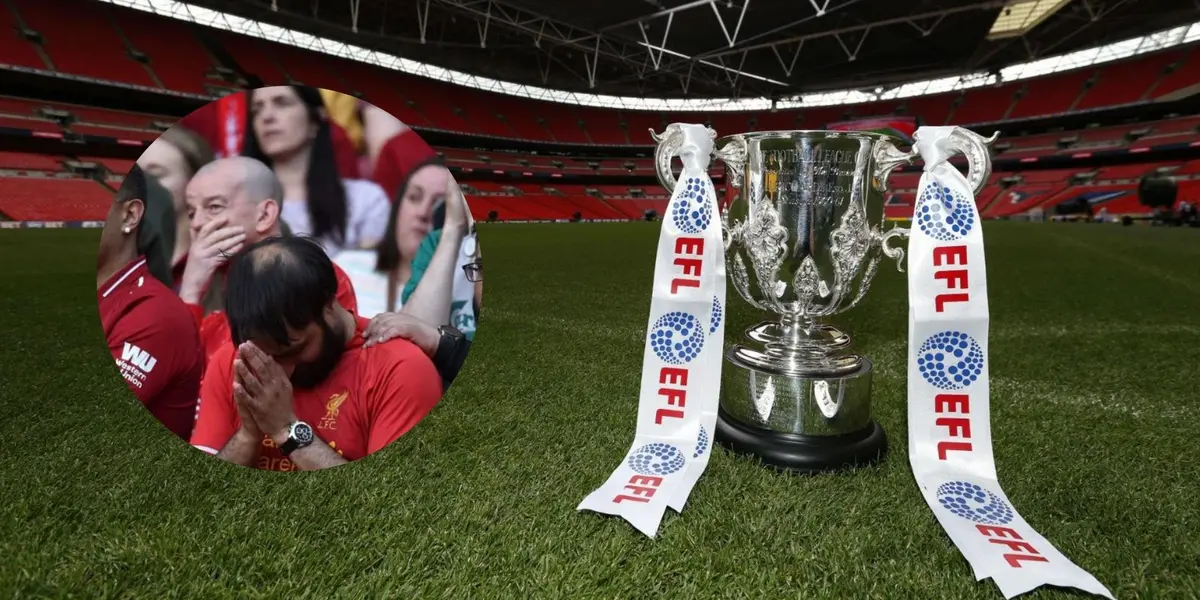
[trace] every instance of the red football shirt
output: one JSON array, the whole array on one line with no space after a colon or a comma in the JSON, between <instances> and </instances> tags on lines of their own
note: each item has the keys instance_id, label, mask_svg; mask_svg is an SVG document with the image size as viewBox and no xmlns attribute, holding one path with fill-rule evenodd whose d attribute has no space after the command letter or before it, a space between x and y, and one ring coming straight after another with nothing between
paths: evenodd
<instances>
[{"instance_id":1,"label":"red football shirt","mask_svg":"<svg viewBox=\"0 0 1200 600\"><path fill-rule=\"evenodd\" d=\"M199 305L187 304L191 312L199 331L205 358L210 359L222 346L226 342L231 341L231 333L227 320L223 311L218 311L205 315L203 307ZM351 281L344 271L334 264L334 268L338 284L336 299L341 306L351 313L357 315L357 304L354 289Z\"/></svg>"},{"instance_id":2,"label":"red football shirt","mask_svg":"<svg viewBox=\"0 0 1200 600\"><path fill-rule=\"evenodd\" d=\"M432 362L417 346L402 338L363 349L363 333L370 320L356 317L357 327L334 371L313 390L294 390L294 408L297 418L311 425L319 438L347 460L354 461L377 451L399 438L429 413L443 393L441 379ZM196 426L191 439L191 445L211 454L218 453L240 428L241 422L233 397L233 363L236 347L228 340L211 360L203 382ZM269 436L264 437L256 467L264 470L287 471L297 470L295 464L282 455Z\"/></svg>"},{"instance_id":3,"label":"red football shirt","mask_svg":"<svg viewBox=\"0 0 1200 600\"><path fill-rule=\"evenodd\" d=\"M205 362L195 322L184 303L167 287L149 273L144 256L140 257L116 273L98 291L99 312L109 348L128 386L153 415L169 429L186 440L191 436Z\"/></svg>"}]
</instances>

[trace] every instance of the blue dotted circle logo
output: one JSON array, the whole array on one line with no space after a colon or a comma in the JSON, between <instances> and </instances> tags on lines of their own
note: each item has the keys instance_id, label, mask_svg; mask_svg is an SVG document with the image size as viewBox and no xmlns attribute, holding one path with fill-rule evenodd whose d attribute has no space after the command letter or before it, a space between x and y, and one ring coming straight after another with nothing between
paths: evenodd
<instances>
[{"instance_id":1,"label":"blue dotted circle logo","mask_svg":"<svg viewBox=\"0 0 1200 600\"><path fill-rule=\"evenodd\" d=\"M681 470L685 463L684 455L676 447L663 443L650 443L639 448L630 455L628 463L633 470L641 475L654 476L663 476L672 474Z\"/></svg>"},{"instance_id":2,"label":"blue dotted circle logo","mask_svg":"<svg viewBox=\"0 0 1200 600\"><path fill-rule=\"evenodd\" d=\"M1006 525L1016 517L1013 509L996 494L977 485L961 481L953 481L942 484L936 492L937 499L942 506L957 516L980 524L991 525Z\"/></svg>"},{"instance_id":3,"label":"blue dotted circle logo","mask_svg":"<svg viewBox=\"0 0 1200 600\"><path fill-rule=\"evenodd\" d=\"M981 346L971 337L965 333L954 331L946 331L930 336L918 350L917 362L920 373L928 383L940 389L950 391L961 390L973 384L981 374L984 364L984 355Z\"/></svg>"},{"instance_id":4,"label":"blue dotted circle logo","mask_svg":"<svg viewBox=\"0 0 1200 600\"><path fill-rule=\"evenodd\" d=\"M651 329L649 341L651 347L660 360L669 364L676 365L684 364L696 358L702 349L705 337L700 321L693 315L683 312L672 312L661 316Z\"/></svg>"},{"instance_id":5,"label":"blue dotted circle logo","mask_svg":"<svg viewBox=\"0 0 1200 600\"><path fill-rule=\"evenodd\" d=\"M707 452L709 441L708 433L705 428L701 425L697 440L697 445L692 458L697 458Z\"/></svg>"},{"instance_id":6,"label":"blue dotted circle logo","mask_svg":"<svg viewBox=\"0 0 1200 600\"><path fill-rule=\"evenodd\" d=\"M680 194L678 200L673 209L672 214L674 225L682 232L688 234L700 234L707 228L711 220L710 197L708 190L708 184L700 178L692 178L685 179L685 188Z\"/></svg>"},{"instance_id":7,"label":"blue dotted circle logo","mask_svg":"<svg viewBox=\"0 0 1200 600\"><path fill-rule=\"evenodd\" d=\"M723 314L722 306L718 298L714 297L710 324L709 329L709 334L713 334L720 327Z\"/></svg>"},{"instance_id":8,"label":"blue dotted circle logo","mask_svg":"<svg viewBox=\"0 0 1200 600\"><path fill-rule=\"evenodd\" d=\"M932 178L918 200L918 207L914 216L921 230L933 239L941 241L951 241L962 238L973 228L975 221L972 198L954 190Z\"/></svg>"}]
</instances>

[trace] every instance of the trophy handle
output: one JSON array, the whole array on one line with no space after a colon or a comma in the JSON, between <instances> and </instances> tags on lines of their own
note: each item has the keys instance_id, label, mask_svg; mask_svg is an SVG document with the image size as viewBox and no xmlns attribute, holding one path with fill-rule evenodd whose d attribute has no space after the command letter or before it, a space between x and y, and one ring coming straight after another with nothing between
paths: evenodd
<instances>
[{"instance_id":1,"label":"trophy handle","mask_svg":"<svg viewBox=\"0 0 1200 600\"><path fill-rule=\"evenodd\" d=\"M715 157L719 159L727 165L730 183L734 188L741 189L743 184L743 171L746 163L747 151L747 144L745 138L741 136L734 136L723 146L714 152Z\"/></svg>"},{"instance_id":2,"label":"trophy handle","mask_svg":"<svg viewBox=\"0 0 1200 600\"><path fill-rule=\"evenodd\" d=\"M901 165L910 164L917 156L915 150L903 151L898 148L890 141L885 139L878 141L873 151L875 166L874 176L877 188L885 192L888 188L887 182L891 172ZM892 247L889 245L893 238L908 238L911 229L898 227L894 227L885 232L878 230L873 230L873 236L875 241L880 247L884 255L897 262L897 268L900 272L904 272L904 261L905 252L903 246Z\"/></svg>"},{"instance_id":3,"label":"trophy handle","mask_svg":"<svg viewBox=\"0 0 1200 600\"><path fill-rule=\"evenodd\" d=\"M882 251L885 256L896 261L898 272L904 272L904 261L905 251L903 246L891 247L889 244L893 238L906 238L910 236L911 229L896 226L889 229L887 232L875 231L874 236Z\"/></svg>"},{"instance_id":4,"label":"trophy handle","mask_svg":"<svg viewBox=\"0 0 1200 600\"><path fill-rule=\"evenodd\" d=\"M734 186L741 188L741 167L745 164L746 149L744 139L734 138L722 148L714 151L697 146L706 146L694 137L689 142L687 134L684 130L684 123L671 123L660 135L651 128L649 131L652 138L657 144L654 157L655 170L660 184L670 192L673 192L677 182L672 169L672 161L676 156L689 160L684 155L690 152L709 152L710 157L721 159L730 166L733 173L731 180ZM715 140L717 133L710 127L705 127L709 141Z\"/></svg>"},{"instance_id":5,"label":"trophy handle","mask_svg":"<svg viewBox=\"0 0 1200 600\"><path fill-rule=\"evenodd\" d=\"M873 152L875 168L873 175L876 181L876 187L881 191L888 190L887 181L892 171L902 165L911 164L917 155L915 150L903 151L898 148L889 140L885 139L876 142Z\"/></svg>"},{"instance_id":6,"label":"trophy handle","mask_svg":"<svg viewBox=\"0 0 1200 600\"><path fill-rule=\"evenodd\" d=\"M686 141L686 135L682 123L672 123L665 128L662 134L657 134L652 128L648 130L652 138L657 144L654 157L656 173L660 184L669 192L673 192L677 181L672 170L672 160L682 154ZM716 131L706 127L709 139L715 139Z\"/></svg>"},{"instance_id":7,"label":"trophy handle","mask_svg":"<svg viewBox=\"0 0 1200 600\"><path fill-rule=\"evenodd\" d=\"M989 139L966 128L954 126L932 128L935 136L942 135L930 145L922 144L921 135L923 128L919 128L914 135L914 150L924 147L919 151L933 156L922 156L927 164L946 161L956 154L963 154L968 162L967 181L975 197L981 193L989 180L992 170L990 147L997 139L1000 133L996 131ZM944 130L949 129L948 135Z\"/></svg>"}]
</instances>

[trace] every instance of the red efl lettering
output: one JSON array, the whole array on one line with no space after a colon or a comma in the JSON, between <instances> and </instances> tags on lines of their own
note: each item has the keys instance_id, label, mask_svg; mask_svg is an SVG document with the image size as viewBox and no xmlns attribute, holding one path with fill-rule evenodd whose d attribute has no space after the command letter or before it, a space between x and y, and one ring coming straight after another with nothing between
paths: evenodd
<instances>
[{"instance_id":1,"label":"red efl lettering","mask_svg":"<svg viewBox=\"0 0 1200 600\"><path fill-rule=\"evenodd\" d=\"M688 369L669 367L663 367L660 371L660 384L674 384L682 386L687 386Z\"/></svg>"},{"instance_id":2,"label":"red efl lettering","mask_svg":"<svg viewBox=\"0 0 1200 600\"><path fill-rule=\"evenodd\" d=\"M698 277L701 275L702 259L688 258L675 258L673 263L677 266L682 267L681 272L685 275L689 275L694 277Z\"/></svg>"},{"instance_id":3,"label":"red efl lettering","mask_svg":"<svg viewBox=\"0 0 1200 600\"><path fill-rule=\"evenodd\" d=\"M968 282L968 271L965 269L938 271L934 273L934 279L945 280L947 289L966 289L969 287Z\"/></svg>"},{"instance_id":4,"label":"red efl lettering","mask_svg":"<svg viewBox=\"0 0 1200 600\"><path fill-rule=\"evenodd\" d=\"M624 501L631 501L645 503L650 499L636 496L631 496L622 494L615 497L613 501L615 503L621 503Z\"/></svg>"},{"instance_id":5,"label":"red efl lettering","mask_svg":"<svg viewBox=\"0 0 1200 600\"><path fill-rule=\"evenodd\" d=\"M629 482L630 484L639 485L644 485L656 487L660 486L663 480L663 477L640 475L634 475Z\"/></svg>"},{"instance_id":6,"label":"red efl lettering","mask_svg":"<svg viewBox=\"0 0 1200 600\"><path fill-rule=\"evenodd\" d=\"M935 411L938 413L948 412L953 413L965 414L969 413L969 397L965 394L939 394L935 396Z\"/></svg>"},{"instance_id":7,"label":"red efl lettering","mask_svg":"<svg viewBox=\"0 0 1200 600\"><path fill-rule=\"evenodd\" d=\"M970 419L959 417L943 417L935 421L936 426L947 428L950 437L970 438Z\"/></svg>"},{"instance_id":8,"label":"red efl lettering","mask_svg":"<svg viewBox=\"0 0 1200 600\"><path fill-rule=\"evenodd\" d=\"M935 267L946 265L967 266L967 254L965 245L934 248L933 254L933 263ZM947 289L960 289L964 290L968 289L967 271L963 269L936 271L933 278L946 281ZM935 297L935 310L939 313L943 312L947 304L958 302L965 302L969 300L969 294L963 291L962 293L940 294Z\"/></svg>"},{"instance_id":9,"label":"red efl lettering","mask_svg":"<svg viewBox=\"0 0 1200 600\"><path fill-rule=\"evenodd\" d=\"M686 406L686 391L682 389L666 388L660 388L658 395L665 397L668 405L675 406L682 408Z\"/></svg>"},{"instance_id":10,"label":"red efl lettering","mask_svg":"<svg viewBox=\"0 0 1200 600\"><path fill-rule=\"evenodd\" d=\"M976 527L979 532L986 537L992 537L1016 539L1018 540L1023 539L1015 530L1005 527L989 525L977 524Z\"/></svg>"},{"instance_id":11,"label":"red efl lettering","mask_svg":"<svg viewBox=\"0 0 1200 600\"><path fill-rule=\"evenodd\" d=\"M934 266L952 265L966 266L967 262L967 254L965 245L949 246L935 248L933 252L933 262Z\"/></svg>"},{"instance_id":12,"label":"red efl lettering","mask_svg":"<svg viewBox=\"0 0 1200 600\"><path fill-rule=\"evenodd\" d=\"M935 297L935 311L939 313L943 312L946 304L957 302L965 302L969 300L969 294L965 293L956 293L952 294L940 294Z\"/></svg>"},{"instance_id":13,"label":"red efl lettering","mask_svg":"<svg viewBox=\"0 0 1200 600\"><path fill-rule=\"evenodd\" d=\"M684 414L683 410L674 410L662 408L656 411L655 422L656 424L661 425L665 418L683 418Z\"/></svg>"},{"instance_id":14,"label":"red efl lettering","mask_svg":"<svg viewBox=\"0 0 1200 600\"><path fill-rule=\"evenodd\" d=\"M656 491L656 489L652 487L647 487L631 485L626 485L624 489L629 491L634 495L648 498L652 498Z\"/></svg>"},{"instance_id":15,"label":"red efl lettering","mask_svg":"<svg viewBox=\"0 0 1200 600\"><path fill-rule=\"evenodd\" d=\"M701 275L702 259L694 258L682 258L677 256L674 260L674 264L681 269L682 274L690 277L678 277L673 279L671 283L671 291L672 295L678 294L681 288L698 288L700 284L699 278ZM681 237L676 240L675 249L675 255L703 256L704 239L700 237Z\"/></svg>"},{"instance_id":16,"label":"red efl lettering","mask_svg":"<svg viewBox=\"0 0 1200 600\"><path fill-rule=\"evenodd\" d=\"M1021 562L1048 562L1047 558L1041 555L1038 550L1028 543L1014 530L1006 527L977 524L976 529L983 535L987 537L990 543L1008 546L1010 549L1028 552L1030 554L1021 554L1007 553L1003 555L1007 563L1014 568L1022 568Z\"/></svg>"},{"instance_id":17,"label":"red efl lettering","mask_svg":"<svg viewBox=\"0 0 1200 600\"><path fill-rule=\"evenodd\" d=\"M671 294L674 295L678 294L680 289L687 287L698 288L700 284L699 279L690 279L674 278L671 283Z\"/></svg>"},{"instance_id":18,"label":"red efl lettering","mask_svg":"<svg viewBox=\"0 0 1200 600\"><path fill-rule=\"evenodd\" d=\"M654 495L659 485L661 485L663 478L659 477L639 475L633 475L624 489L631 491L632 495L621 494L615 497L613 503L621 503L625 501L629 501L645 503Z\"/></svg>"},{"instance_id":19,"label":"red efl lettering","mask_svg":"<svg viewBox=\"0 0 1200 600\"><path fill-rule=\"evenodd\" d=\"M1048 559L1040 555L1005 554L1004 557L1010 566L1017 568L1022 568L1021 561L1040 562L1048 562Z\"/></svg>"},{"instance_id":20,"label":"red efl lettering","mask_svg":"<svg viewBox=\"0 0 1200 600\"><path fill-rule=\"evenodd\" d=\"M961 451L970 452L972 449L972 444L969 442L948 442L944 441L937 444L939 460L947 460L948 453L952 451Z\"/></svg>"},{"instance_id":21,"label":"red efl lettering","mask_svg":"<svg viewBox=\"0 0 1200 600\"><path fill-rule=\"evenodd\" d=\"M702 256L704 247L704 237L681 237L676 240L675 249L675 254L680 255L685 255Z\"/></svg>"},{"instance_id":22,"label":"red efl lettering","mask_svg":"<svg viewBox=\"0 0 1200 600\"><path fill-rule=\"evenodd\" d=\"M660 370L659 383L668 384L677 384L681 388L673 388L663 387L658 390L658 395L665 397L668 405L682 408L686 406L686 389L679 389L687 387L688 369L664 367ZM682 418L684 412L665 409L660 409L656 416L656 423L661 424L664 418L677 416Z\"/></svg>"},{"instance_id":23,"label":"red efl lettering","mask_svg":"<svg viewBox=\"0 0 1200 600\"><path fill-rule=\"evenodd\" d=\"M1004 545L1015 551L1020 551L1032 554L1040 554L1036 549L1027 542L1022 540L994 539L989 539L989 543Z\"/></svg>"}]
</instances>

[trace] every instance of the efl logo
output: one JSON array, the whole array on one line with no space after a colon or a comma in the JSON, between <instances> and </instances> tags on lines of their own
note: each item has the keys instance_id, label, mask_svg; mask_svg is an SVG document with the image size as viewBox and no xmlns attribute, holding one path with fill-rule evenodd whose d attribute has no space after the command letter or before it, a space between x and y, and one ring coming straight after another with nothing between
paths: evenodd
<instances>
[{"instance_id":1,"label":"efl logo","mask_svg":"<svg viewBox=\"0 0 1200 600\"><path fill-rule=\"evenodd\" d=\"M918 201L918 206L915 213L915 218L920 229L928 236L939 241L946 242L962 239L975 225L975 216L973 208L973 198L956 191L932 177Z\"/></svg>"},{"instance_id":2,"label":"efl logo","mask_svg":"<svg viewBox=\"0 0 1200 600\"><path fill-rule=\"evenodd\" d=\"M701 353L706 337L699 319L689 313L677 311L663 315L651 328L648 342L657 357L664 363L677 366L664 366L660 369L658 381L665 387L659 389L658 395L664 398L667 405L676 408L661 408L657 410L654 423L661 425L666 418L674 418L683 419L685 412L689 370L683 366L695 359Z\"/></svg>"},{"instance_id":3,"label":"efl logo","mask_svg":"<svg viewBox=\"0 0 1200 600\"><path fill-rule=\"evenodd\" d=\"M690 236L700 236L711 223L711 215L713 208L711 184L701 178L688 178L671 210L672 221L679 231ZM681 237L675 240L674 257L673 264L680 269L681 275L674 278L671 283L671 295L679 294L680 287L699 287L703 261L704 241L703 237Z\"/></svg>"},{"instance_id":4,"label":"efl logo","mask_svg":"<svg viewBox=\"0 0 1200 600\"><path fill-rule=\"evenodd\" d=\"M984 353L979 343L966 333L955 331L945 331L930 336L920 347L917 353L918 370L927 383L940 390L963 393L939 393L934 396L934 409L939 415L948 414L957 416L940 416L934 421L937 427L946 429L948 437L957 439L940 441L937 445L939 460L946 461L948 453L954 451L971 452L973 448L971 441L970 395L965 391L981 376L984 365Z\"/></svg>"},{"instance_id":5,"label":"efl logo","mask_svg":"<svg viewBox=\"0 0 1200 600\"><path fill-rule=\"evenodd\" d=\"M701 426L698 433L696 447L693 454L693 459L698 458L706 453L709 447L710 438L709 437L706 429L702 426Z\"/></svg>"},{"instance_id":6,"label":"efl logo","mask_svg":"<svg viewBox=\"0 0 1200 600\"><path fill-rule=\"evenodd\" d=\"M711 220L712 202L715 192L711 187L711 183L701 178L693 178L686 179L684 188L672 211L673 222L678 229L685 234L694 235L702 233L708 226Z\"/></svg>"},{"instance_id":7,"label":"efl logo","mask_svg":"<svg viewBox=\"0 0 1200 600\"><path fill-rule=\"evenodd\" d=\"M1012 528L1004 527L1015 519L1015 511L997 495L975 484L961 481L952 481L940 485L936 493L939 503L946 509L957 516L975 523L975 529L992 544L1007 546L1010 551L1003 556L1008 564L1014 568L1023 568L1022 562L1048 562L1047 558L1040 553L1036 548L1026 541Z\"/></svg>"},{"instance_id":8,"label":"efl logo","mask_svg":"<svg viewBox=\"0 0 1200 600\"><path fill-rule=\"evenodd\" d=\"M932 239L942 242L949 242L961 239L973 229L976 220L973 197L961 193L935 179L931 179L919 198L914 217L920 230ZM935 310L939 313L943 312L949 303L969 302L968 258L966 245L936 247L933 252L934 279L943 281L946 289L955 291L939 294L935 298Z\"/></svg>"},{"instance_id":9,"label":"efl logo","mask_svg":"<svg viewBox=\"0 0 1200 600\"><path fill-rule=\"evenodd\" d=\"M636 473L623 488L628 494L621 494L614 498L614 504L629 501L645 503L651 499L661 485L665 476L681 471L685 464L685 458L682 452L674 446L663 443L652 443L641 447L629 455L628 463L631 469Z\"/></svg>"}]
</instances>

